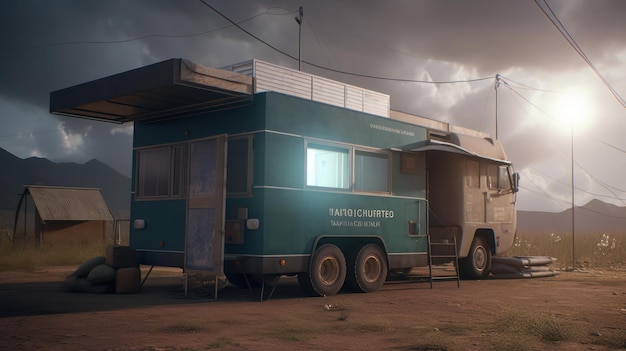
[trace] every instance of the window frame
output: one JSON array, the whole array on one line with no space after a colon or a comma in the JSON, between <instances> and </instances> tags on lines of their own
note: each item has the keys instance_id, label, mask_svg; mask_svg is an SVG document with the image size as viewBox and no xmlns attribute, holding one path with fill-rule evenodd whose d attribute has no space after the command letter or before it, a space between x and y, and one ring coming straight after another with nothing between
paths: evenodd
<instances>
[{"instance_id":1,"label":"window frame","mask_svg":"<svg viewBox=\"0 0 626 351\"><path fill-rule=\"evenodd\" d=\"M244 140L248 141L247 149L246 184L246 190L242 192L229 192L228 185L228 176L231 172L228 171L228 168L230 164L228 156L227 156L226 165L227 172L226 177L226 197L252 197L252 189L254 172L254 163L253 150L254 134L247 134L245 135L228 136L227 141L227 145L232 141ZM230 150L230 147L227 146L227 155Z\"/></svg>"},{"instance_id":2,"label":"window frame","mask_svg":"<svg viewBox=\"0 0 626 351\"><path fill-rule=\"evenodd\" d=\"M329 189L340 191L350 191L352 188L352 176L351 178L352 159L353 159L351 146L339 144L314 141L305 141L304 168L305 169L304 176L304 184L306 188ZM309 184L309 149L324 150L333 152L334 150L339 154L345 154L347 158L347 166L342 168L347 174L341 176L341 181L346 183L346 187L339 187Z\"/></svg>"},{"instance_id":3,"label":"window frame","mask_svg":"<svg viewBox=\"0 0 626 351\"><path fill-rule=\"evenodd\" d=\"M392 165L392 155L390 150L381 150L362 148L358 147L354 147L353 154L353 162L354 164L352 168L352 177L353 191L355 192L368 193L391 194ZM384 157L386 162L386 190L382 191L378 190L364 189L357 189L357 157L356 159L357 153L369 154L374 155L379 155Z\"/></svg>"},{"instance_id":4,"label":"window frame","mask_svg":"<svg viewBox=\"0 0 626 351\"><path fill-rule=\"evenodd\" d=\"M135 150L136 154L135 199L157 199L170 198L172 191L172 147L167 145L157 145L159 146L148 147ZM142 153L147 153L152 152L165 149L168 153L168 169L166 173L167 175L167 194L146 195L145 187L146 185L144 181L145 177L143 173L147 172L142 165L146 155L142 156Z\"/></svg>"},{"instance_id":5,"label":"window frame","mask_svg":"<svg viewBox=\"0 0 626 351\"><path fill-rule=\"evenodd\" d=\"M487 167L487 188L490 189L497 190L495 189L500 189L499 184L500 184L499 173L500 169L498 164L488 163L486 169Z\"/></svg>"},{"instance_id":6,"label":"window frame","mask_svg":"<svg viewBox=\"0 0 626 351\"><path fill-rule=\"evenodd\" d=\"M469 159L465 159L465 187L468 188L479 189L481 186L480 174L481 164L480 160ZM470 172L470 163L475 166L475 170L473 166L471 170L476 172ZM475 184L470 180L475 180Z\"/></svg>"},{"instance_id":7,"label":"window frame","mask_svg":"<svg viewBox=\"0 0 626 351\"><path fill-rule=\"evenodd\" d=\"M136 160L134 186L134 198L139 201L146 200L156 200L179 199L187 197L189 184L189 148L190 142L185 141L176 143L153 145L134 149ZM169 153L168 189L167 194L154 196L146 195L141 190L142 183L141 176L141 153L148 151L153 151L160 149L167 149ZM176 187L174 183L177 179L182 182L182 187ZM177 157L177 149L182 150L182 159ZM180 189L175 192L176 188Z\"/></svg>"},{"instance_id":8,"label":"window frame","mask_svg":"<svg viewBox=\"0 0 626 351\"><path fill-rule=\"evenodd\" d=\"M304 187L307 189L327 190L345 192L379 194L391 194L392 184L392 154L391 150L364 147L350 144L312 139L305 138L304 149ZM348 175L348 186L344 188L340 187L334 187L314 185L309 184L309 148L314 148L323 150L326 149L330 151L339 150L345 150L348 157L347 167ZM384 157L387 163L386 170L386 191L379 191L362 189L358 189L356 185L357 174L356 165L356 157L357 153L374 154L380 155Z\"/></svg>"},{"instance_id":9,"label":"window frame","mask_svg":"<svg viewBox=\"0 0 626 351\"><path fill-rule=\"evenodd\" d=\"M495 190L499 190L500 192L512 189L512 184L509 165L495 164L492 163L487 165L487 185L489 189ZM492 173L495 168L495 185L492 181L493 176Z\"/></svg>"}]
</instances>

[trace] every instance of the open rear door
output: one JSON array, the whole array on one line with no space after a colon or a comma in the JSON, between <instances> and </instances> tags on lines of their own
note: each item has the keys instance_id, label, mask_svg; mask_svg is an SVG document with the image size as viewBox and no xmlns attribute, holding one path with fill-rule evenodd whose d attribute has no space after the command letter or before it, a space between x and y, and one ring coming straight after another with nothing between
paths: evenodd
<instances>
[{"instance_id":1,"label":"open rear door","mask_svg":"<svg viewBox=\"0 0 626 351\"><path fill-rule=\"evenodd\" d=\"M187 219L185 243L185 264L184 269L187 274L194 271L204 274L210 274L215 275L216 283L216 298L217 294L218 278L223 275L224 225L226 150L226 136L191 142L189 151L189 189L187 203Z\"/></svg>"}]
</instances>

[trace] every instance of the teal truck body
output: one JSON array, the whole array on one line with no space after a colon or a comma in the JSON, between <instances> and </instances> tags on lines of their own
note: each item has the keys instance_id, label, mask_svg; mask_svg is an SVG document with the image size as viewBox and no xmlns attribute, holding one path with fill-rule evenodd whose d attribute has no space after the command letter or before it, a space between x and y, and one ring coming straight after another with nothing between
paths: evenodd
<instances>
[{"instance_id":1,"label":"teal truck body","mask_svg":"<svg viewBox=\"0 0 626 351\"><path fill-rule=\"evenodd\" d=\"M333 295L343 288L366 292L377 291L391 272L407 272L410 268L428 265L427 236L455 236L463 275L473 279L488 275L492 256L505 253L513 244L516 223L515 200L518 179L499 142L479 133L374 106L375 113L368 111L366 98L374 92L344 85L343 103L315 97L315 90L326 93L339 83L307 75L314 91L308 95L261 88L263 69L276 69L268 82L298 80L302 73L255 61L248 75L228 69L209 69L178 58L51 93L51 112L112 122L134 122L130 246L135 249L142 264L180 267L188 271L203 271L223 275L238 286L283 275L296 275L303 290L318 295ZM363 98L359 109L348 97L360 93ZM378 95L373 95L374 105L381 103Z\"/></svg>"}]
</instances>

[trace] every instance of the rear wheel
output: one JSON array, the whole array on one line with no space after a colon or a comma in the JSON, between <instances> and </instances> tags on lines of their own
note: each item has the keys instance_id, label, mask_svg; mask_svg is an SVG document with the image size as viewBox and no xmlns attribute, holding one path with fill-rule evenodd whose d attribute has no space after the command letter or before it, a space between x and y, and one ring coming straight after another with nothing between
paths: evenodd
<instances>
[{"instance_id":1,"label":"rear wheel","mask_svg":"<svg viewBox=\"0 0 626 351\"><path fill-rule=\"evenodd\" d=\"M325 244L318 248L315 252L309 268L309 273L302 273L298 275L298 280L301 287L305 292L320 296L327 296L334 295L340 290L344 283L346 278L346 265L345 258L341 250L337 246L330 244Z\"/></svg>"},{"instance_id":2,"label":"rear wheel","mask_svg":"<svg viewBox=\"0 0 626 351\"><path fill-rule=\"evenodd\" d=\"M350 267L348 271L347 286L359 292L373 292L379 290L386 280L388 268L384 251L377 244L367 244L359 249L359 251L351 258L349 263Z\"/></svg>"},{"instance_id":3,"label":"rear wheel","mask_svg":"<svg viewBox=\"0 0 626 351\"><path fill-rule=\"evenodd\" d=\"M483 237L477 236L474 239L467 257L460 260L460 270L461 276L465 279L481 279L485 278L489 275L491 267L492 254L487 242Z\"/></svg>"}]
</instances>

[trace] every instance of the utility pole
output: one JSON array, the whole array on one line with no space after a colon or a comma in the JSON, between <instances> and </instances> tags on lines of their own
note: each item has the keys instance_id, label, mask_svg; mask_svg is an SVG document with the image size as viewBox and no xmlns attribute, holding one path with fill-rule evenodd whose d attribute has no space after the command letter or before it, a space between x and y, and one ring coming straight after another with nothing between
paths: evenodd
<instances>
[{"instance_id":1,"label":"utility pole","mask_svg":"<svg viewBox=\"0 0 626 351\"><path fill-rule=\"evenodd\" d=\"M495 80L494 88L495 92L495 138L497 141L498 137L498 88L500 84L501 75L496 73Z\"/></svg>"},{"instance_id":2,"label":"utility pole","mask_svg":"<svg viewBox=\"0 0 626 351\"><path fill-rule=\"evenodd\" d=\"M571 138L570 142L571 152L571 217L572 239L572 268L576 270L575 240L575 187L574 182L575 178L574 167L575 163L574 162L574 122L572 119L571 124Z\"/></svg>"},{"instance_id":3,"label":"utility pole","mask_svg":"<svg viewBox=\"0 0 626 351\"><path fill-rule=\"evenodd\" d=\"M298 70L301 70L301 32L303 17L303 8L301 5L299 8L299 13L297 17L295 17L295 19L299 26L299 36L298 55Z\"/></svg>"}]
</instances>

